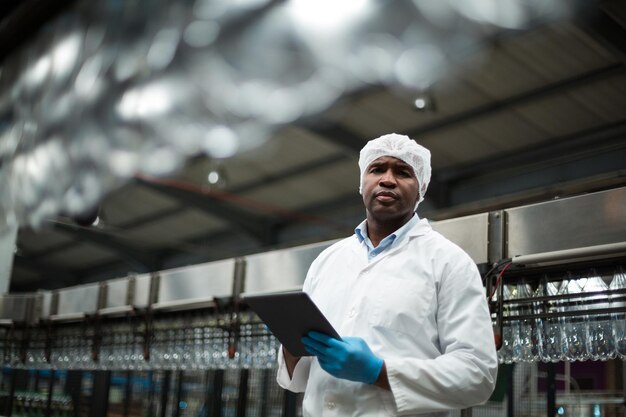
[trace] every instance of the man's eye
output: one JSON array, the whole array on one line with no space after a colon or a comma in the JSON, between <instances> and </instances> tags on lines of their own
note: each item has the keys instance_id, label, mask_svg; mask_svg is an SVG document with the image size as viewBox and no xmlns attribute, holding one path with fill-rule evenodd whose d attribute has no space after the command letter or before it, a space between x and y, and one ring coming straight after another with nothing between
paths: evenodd
<instances>
[{"instance_id":1,"label":"man's eye","mask_svg":"<svg viewBox=\"0 0 626 417\"><path fill-rule=\"evenodd\" d=\"M381 167L375 166L376 167L371 167L369 172L373 173L377 173L382 171Z\"/></svg>"}]
</instances>

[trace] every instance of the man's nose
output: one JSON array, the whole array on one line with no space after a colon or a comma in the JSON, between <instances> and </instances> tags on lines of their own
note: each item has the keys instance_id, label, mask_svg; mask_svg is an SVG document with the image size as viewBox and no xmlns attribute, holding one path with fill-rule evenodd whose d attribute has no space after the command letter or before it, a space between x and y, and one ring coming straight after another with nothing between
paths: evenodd
<instances>
[{"instance_id":1,"label":"man's nose","mask_svg":"<svg viewBox=\"0 0 626 417\"><path fill-rule=\"evenodd\" d=\"M388 170L381 175L379 182L380 185L388 187L392 187L396 185L396 181L395 177L392 171Z\"/></svg>"}]
</instances>

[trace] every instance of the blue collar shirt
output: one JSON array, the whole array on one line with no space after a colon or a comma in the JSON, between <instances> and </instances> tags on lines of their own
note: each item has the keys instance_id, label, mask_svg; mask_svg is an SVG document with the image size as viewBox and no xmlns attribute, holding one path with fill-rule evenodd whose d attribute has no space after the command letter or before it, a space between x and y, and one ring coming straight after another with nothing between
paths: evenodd
<instances>
[{"instance_id":1,"label":"blue collar shirt","mask_svg":"<svg viewBox=\"0 0 626 417\"><path fill-rule=\"evenodd\" d=\"M366 245L368 256L368 261L370 262L379 254L393 246L394 242L400 241L408 232L411 228L419 222L419 217L415 213L412 218L405 224L393 233L384 238L377 247L374 247L367 233L367 221L365 220L355 228L355 234L360 243Z\"/></svg>"}]
</instances>

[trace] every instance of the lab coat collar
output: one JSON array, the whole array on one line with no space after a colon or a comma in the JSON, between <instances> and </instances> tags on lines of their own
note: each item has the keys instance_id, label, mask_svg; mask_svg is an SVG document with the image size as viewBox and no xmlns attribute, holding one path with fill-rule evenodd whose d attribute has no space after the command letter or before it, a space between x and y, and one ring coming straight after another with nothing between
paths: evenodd
<instances>
[{"instance_id":1,"label":"lab coat collar","mask_svg":"<svg viewBox=\"0 0 626 417\"><path fill-rule=\"evenodd\" d=\"M402 249L409 239L425 235L433 230L427 219L419 219L419 220L402 238L395 242L391 248L387 251L385 251L375 257L368 265L369 268L374 265L384 258ZM353 236L355 244L352 251L356 252L363 250L364 246L354 234Z\"/></svg>"},{"instance_id":2,"label":"lab coat collar","mask_svg":"<svg viewBox=\"0 0 626 417\"><path fill-rule=\"evenodd\" d=\"M413 237L418 236L424 235L430 232L432 229L427 219L419 219L418 223L408 231L407 236Z\"/></svg>"}]
</instances>

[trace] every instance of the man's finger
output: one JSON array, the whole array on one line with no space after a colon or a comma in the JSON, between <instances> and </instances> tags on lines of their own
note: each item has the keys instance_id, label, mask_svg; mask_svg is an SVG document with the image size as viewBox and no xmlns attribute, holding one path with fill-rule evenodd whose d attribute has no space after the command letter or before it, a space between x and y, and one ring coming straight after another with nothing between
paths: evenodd
<instances>
[{"instance_id":1,"label":"man's finger","mask_svg":"<svg viewBox=\"0 0 626 417\"><path fill-rule=\"evenodd\" d=\"M315 331L311 331L306 335L309 337L317 341L326 345L328 345L337 339L334 338L323 333Z\"/></svg>"},{"instance_id":2,"label":"man's finger","mask_svg":"<svg viewBox=\"0 0 626 417\"><path fill-rule=\"evenodd\" d=\"M315 356L320 360L327 360L329 359L328 352L324 349L319 349L314 346L309 345L303 343L304 346L306 351Z\"/></svg>"},{"instance_id":3,"label":"man's finger","mask_svg":"<svg viewBox=\"0 0 626 417\"><path fill-rule=\"evenodd\" d=\"M314 348L305 344L304 347L307 352L319 358L324 356L323 352L321 352Z\"/></svg>"},{"instance_id":4,"label":"man's finger","mask_svg":"<svg viewBox=\"0 0 626 417\"><path fill-rule=\"evenodd\" d=\"M307 336L303 336L300 341L304 344L307 344L312 346L320 350L324 349L328 349L329 345L325 343L311 337Z\"/></svg>"}]
</instances>

